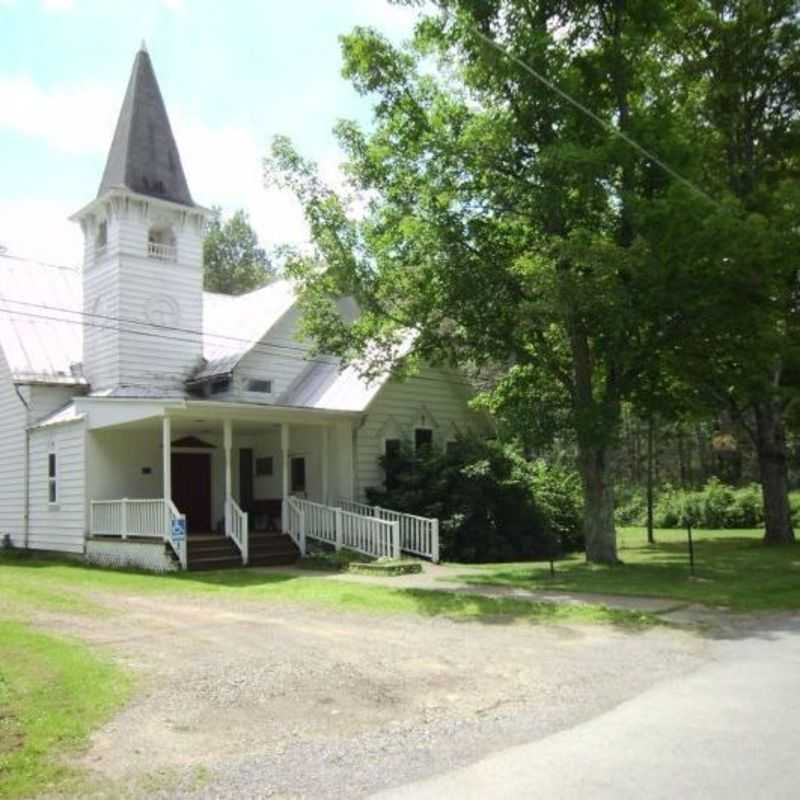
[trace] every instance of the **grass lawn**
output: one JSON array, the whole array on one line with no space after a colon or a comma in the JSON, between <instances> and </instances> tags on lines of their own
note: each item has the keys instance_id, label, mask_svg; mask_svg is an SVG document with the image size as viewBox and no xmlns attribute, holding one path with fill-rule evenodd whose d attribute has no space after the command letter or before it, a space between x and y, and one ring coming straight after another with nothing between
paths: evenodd
<instances>
[{"instance_id":1,"label":"grass lawn","mask_svg":"<svg viewBox=\"0 0 800 800\"><path fill-rule=\"evenodd\" d=\"M577 607L544 602L535 604L524 600L486 598L475 595L455 594L426 590L391 588L339 581L294 571L243 569L161 575L102 569L64 560L31 558L24 554L0 554L0 613L10 608L19 616L32 607L48 610L61 610L88 613L114 613L113 593L212 595L243 602L301 603L372 614L413 614L425 616L442 616L464 620L516 620L532 622L592 622L628 625L650 624L657 621L649 615L597 606Z\"/></svg>"},{"instance_id":2,"label":"grass lawn","mask_svg":"<svg viewBox=\"0 0 800 800\"><path fill-rule=\"evenodd\" d=\"M530 562L484 565L480 574L463 575L460 580L477 585L511 585L524 588L673 598L677 601L695 602L713 606L725 606L737 611L800 610L800 544L780 547L766 547L761 544L762 530L699 530L694 532L696 576L690 576L686 532L677 530L656 530L656 545L647 545L645 529L625 528L619 531L620 553L623 565L607 567L586 564L583 556L574 556L557 563L555 577L551 577L548 564Z\"/></svg>"},{"instance_id":3,"label":"grass lawn","mask_svg":"<svg viewBox=\"0 0 800 800\"><path fill-rule=\"evenodd\" d=\"M84 744L91 730L110 716L128 697L131 687L130 678L110 662L97 658L85 645L37 632L18 622L0 621L0 799L25 797L55 786L61 790L80 779L77 773L60 763L59 756Z\"/></svg>"}]
</instances>

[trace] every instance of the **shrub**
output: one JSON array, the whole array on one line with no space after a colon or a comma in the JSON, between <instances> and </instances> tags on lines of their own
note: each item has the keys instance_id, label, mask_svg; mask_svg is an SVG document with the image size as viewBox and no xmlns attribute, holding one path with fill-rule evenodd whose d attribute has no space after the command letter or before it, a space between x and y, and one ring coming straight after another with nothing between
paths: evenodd
<instances>
[{"instance_id":1,"label":"shrub","mask_svg":"<svg viewBox=\"0 0 800 800\"><path fill-rule=\"evenodd\" d=\"M685 490L666 485L660 490L654 506L654 525L661 528L675 528L683 526L687 518L698 527L717 529L755 528L763 524L763 512L761 488L757 483L734 489L713 477L701 490ZM642 508L641 514L637 515L636 524L645 524L646 509ZM621 523L628 524L617 515Z\"/></svg>"},{"instance_id":2,"label":"shrub","mask_svg":"<svg viewBox=\"0 0 800 800\"><path fill-rule=\"evenodd\" d=\"M387 481L384 489L367 489L368 500L373 503L409 513L440 518L440 553L444 559L478 562L551 557L583 546L580 525L580 504L577 483L571 474L524 458L520 451L511 445L465 437L458 440L444 453L428 447L420 454L415 454L409 443L403 443L399 451L382 459Z\"/></svg>"},{"instance_id":3,"label":"shrub","mask_svg":"<svg viewBox=\"0 0 800 800\"><path fill-rule=\"evenodd\" d=\"M795 527L800 526L800 492L792 492L789 497L792 520Z\"/></svg>"}]
</instances>

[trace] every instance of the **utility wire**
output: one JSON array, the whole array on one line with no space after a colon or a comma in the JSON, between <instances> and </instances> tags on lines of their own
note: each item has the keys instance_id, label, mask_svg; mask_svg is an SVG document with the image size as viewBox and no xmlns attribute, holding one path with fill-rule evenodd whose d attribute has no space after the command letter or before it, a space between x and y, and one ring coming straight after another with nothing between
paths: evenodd
<instances>
[{"instance_id":1,"label":"utility wire","mask_svg":"<svg viewBox=\"0 0 800 800\"><path fill-rule=\"evenodd\" d=\"M105 324L82 319L71 319L27 311L0 307L0 313L12 316L70 324L104 330L114 331L171 342L196 344L202 333L188 329L173 329L192 336L178 336L163 331L164 326L159 326L149 322L128 320L128 324L135 324L137 329L120 327L116 322L125 322L121 318L110 316L103 317L110 324ZM459 385L475 389L474 385L466 381L447 380L414 374L413 379L444 385ZM340 366L330 358L324 359L309 357L298 359L294 360L302 360L308 363L323 364L329 366ZM70 310L65 313L81 316L84 312ZM19 302L0 297L0 305L4 302ZM141 328L162 328L155 331L141 330ZM137 373L142 377L147 377L149 373ZM41 306L46 310L54 310L49 306ZM302 348L292 348L307 354ZM276 353L265 353L274 357ZM274 347L281 348L280 344Z\"/></svg>"},{"instance_id":2,"label":"utility wire","mask_svg":"<svg viewBox=\"0 0 800 800\"><path fill-rule=\"evenodd\" d=\"M621 139L638 152L663 170L669 175L717 208L723 207L720 203L691 181L679 173L659 157L650 151L623 131L615 127L595 113L585 105L562 89L522 59L482 32L477 26L472 25L473 32L480 40L523 69L535 79L571 105L586 115L612 135Z\"/></svg>"}]
</instances>

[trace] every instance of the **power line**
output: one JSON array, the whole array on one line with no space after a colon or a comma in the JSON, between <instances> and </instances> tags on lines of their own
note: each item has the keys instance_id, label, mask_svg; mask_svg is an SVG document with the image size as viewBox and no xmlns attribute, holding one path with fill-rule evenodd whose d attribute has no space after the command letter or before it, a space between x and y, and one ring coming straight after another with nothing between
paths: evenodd
<instances>
[{"instance_id":1,"label":"power line","mask_svg":"<svg viewBox=\"0 0 800 800\"><path fill-rule=\"evenodd\" d=\"M543 85L590 118L612 135L621 139L676 180L684 185L716 207L721 208L721 204L696 185L634 139L602 118L578 100L566 92L519 57L485 34L477 26L473 25L471 27L476 36L502 55L522 68Z\"/></svg>"},{"instance_id":2,"label":"power line","mask_svg":"<svg viewBox=\"0 0 800 800\"><path fill-rule=\"evenodd\" d=\"M7 315L76 325L104 330L115 331L165 341L180 343L197 344L203 333L189 329L173 329L177 331L193 334L192 338L172 335L162 330L154 332L143 330L119 327L115 324L104 324L83 319L70 319L32 312L0 307L0 312ZM448 380L419 375L413 375L414 379L448 386L459 385L475 389L474 385L466 381ZM303 361L313 364L322 364L328 366L340 366L330 358L324 359L305 357ZM139 328L155 327L169 330L169 326L159 326L149 322L131 321ZM107 321L114 322L125 321L120 318L111 316L103 316ZM90 313L71 310L64 312L79 316ZM138 373L139 377L152 377L154 373L143 373ZM0 302L20 302L4 298L0 298ZM40 306L45 310L55 310L47 306ZM307 354L302 348L291 348ZM275 354L267 352L267 355L275 356ZM37 305L29 302L25 305ZM274 345L280 349L281 345Z\"/></svg>"}]
</instances>

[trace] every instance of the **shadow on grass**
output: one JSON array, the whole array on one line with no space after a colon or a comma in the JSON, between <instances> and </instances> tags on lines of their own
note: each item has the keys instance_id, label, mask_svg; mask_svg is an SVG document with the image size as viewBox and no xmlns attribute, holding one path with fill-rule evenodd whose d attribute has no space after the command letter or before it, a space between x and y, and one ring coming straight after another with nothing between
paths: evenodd
<instances>
[{"instance_id":1,"label":"shadow on grass","mask_svg":"<svg viewBox=\"0 0 800 800\"><path fill-rule=\"evenodd\" d=\"M223 597L234 602L274 602L321 606L347 611L374 614L400 614L447 618L454 621L501 625L523 622L538 624L559 624L602 623L636 631L658 622L654 616L633 611L609 609L601 605L582 605L499 597L488 597L462 591L399 588L332 580L329 574L292 568L244 568L227 570L156 575L138 570L108 569L65 559L45 559L27 554L5 554L0 557L0 565L9 584L16 582L23 592L31 583L33 574L38 584L46 583L59 591L88 592L107 592L112 605L114 593L187 594ZM0 580L0 596L3 588Z\"/></svg>"}]
</instances>

